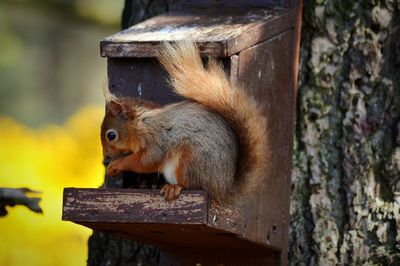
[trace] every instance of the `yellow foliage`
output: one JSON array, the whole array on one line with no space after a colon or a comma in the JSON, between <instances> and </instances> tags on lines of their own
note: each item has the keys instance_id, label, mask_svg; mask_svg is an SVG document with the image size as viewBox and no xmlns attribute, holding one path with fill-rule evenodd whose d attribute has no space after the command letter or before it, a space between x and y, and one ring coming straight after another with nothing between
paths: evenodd
<instances>
[{"instance_id":1,"label":"yellow foliage","mask_svg":"<svg viewBox=\"0 0 400 266\"><path fill-rule=\"evenodd\" d=\"M64 187L100 187L104 174L104 168L101 163L100 125L104 112L102 107L86 107L77 113L61 127L52 125L47 126L37 129L28 128L8 118L0 117L0 187L28 187L34 190L42 191L42 200L40 205L44 211L43 215L36 214L21 206L8 209L9 213L6 217L0 218L0 265L41 265L86 265L87 253L87 240L92 231L76 224L61 221L62 209L62 193Z\"/></svg>"}]
</instances>

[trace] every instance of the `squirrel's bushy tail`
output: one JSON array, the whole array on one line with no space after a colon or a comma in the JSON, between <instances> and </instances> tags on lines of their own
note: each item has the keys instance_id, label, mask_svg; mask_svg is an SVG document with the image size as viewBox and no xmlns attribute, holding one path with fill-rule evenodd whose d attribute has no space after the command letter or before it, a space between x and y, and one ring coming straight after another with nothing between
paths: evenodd
<instances>
[{"instance_id":1,"label":"squirrel's bushy tail","mask_svg":"<svg viewBox=\"0 0 400 266\"><path fill-rule=\"evenodd\" d=\"M269 158L268 159L267 136L267 122L262 110L255 100L246 93L244 89L230 83L223 69L222 65L212 58L208 59L207 67L204 67L197 48L193 42L185 41L181 41L173 44L164 43L158 59L170 75L170 81L176 93L184 97L197 102L215 111L223 117L230 125L237 136L239 143L239 155L237 173L235 180L237 183L239 193L250 193L256 189L261 183L263 178L266 174Z\"/></svg>"}]
</instances>

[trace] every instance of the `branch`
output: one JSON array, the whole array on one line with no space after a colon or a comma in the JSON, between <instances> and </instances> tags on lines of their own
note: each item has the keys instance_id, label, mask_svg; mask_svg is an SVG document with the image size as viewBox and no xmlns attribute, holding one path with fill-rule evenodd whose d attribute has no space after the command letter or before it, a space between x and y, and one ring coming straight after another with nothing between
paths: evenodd
<instances>
[{"instance_id":1,"label":"branch","mask_svg":"<svg viewBox=\"0 0 400 266\"><path fill-rule=\"evenodd\" d=\"M39 205L41 198L39 197L29 197L25 194L29 193L40 194L40 192L32 190L28 188L21 188L17 189L11 188L0 188L0 217L7 215L8 211L6 210L6 206L24 205L34 212L39 213L44 213Z\"/></svg>"}]
</instances>

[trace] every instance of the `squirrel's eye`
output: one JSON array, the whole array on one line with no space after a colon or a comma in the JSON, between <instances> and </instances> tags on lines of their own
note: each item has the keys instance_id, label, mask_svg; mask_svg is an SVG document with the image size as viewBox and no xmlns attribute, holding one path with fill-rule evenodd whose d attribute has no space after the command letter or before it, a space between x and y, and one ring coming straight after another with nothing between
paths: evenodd
<instances>
[{"instance_id":1,"label":"squirrel's eye","mask_svg":"<svg viewBox=\"0 0 400 266\"><path fill-rule=\"evenodd\" d=\"M107 140L111 142L112 141L113 141L117 140L118 136L117 132L113 129L110 129L106 131L106 136Z\"/></svg>"}]
</instances>

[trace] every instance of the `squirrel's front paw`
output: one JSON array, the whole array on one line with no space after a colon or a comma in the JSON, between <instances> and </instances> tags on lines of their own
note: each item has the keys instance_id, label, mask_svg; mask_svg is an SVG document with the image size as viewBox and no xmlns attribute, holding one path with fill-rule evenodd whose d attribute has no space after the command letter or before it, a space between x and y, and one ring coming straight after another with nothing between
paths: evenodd
<instances>
[{"instance_id":1,"label":"squirrel's front paw","mask_svg":"<svg viewBox=\"0 0 400 266\"><path fill-rule=\"evenodd\" d=\"M179 196L182 190L182 187L178 185L165 184L162 188L161 190L161 194L164 195L165 200L169 202L170 202L177 199Z\"/></svg>"},{"instance_id":2,"label":"squirrel's front paw","mask_svg":"<svg viewBox=\"0 0 400 266\"><path fill-rule=\"evenodd\" d=\"M106 175L111 176L115 176L119 175L122 171L122 170L118 168L118 164L115 163L115 161L113 161L107 166Z\"/></svg>"}]
</instances>

